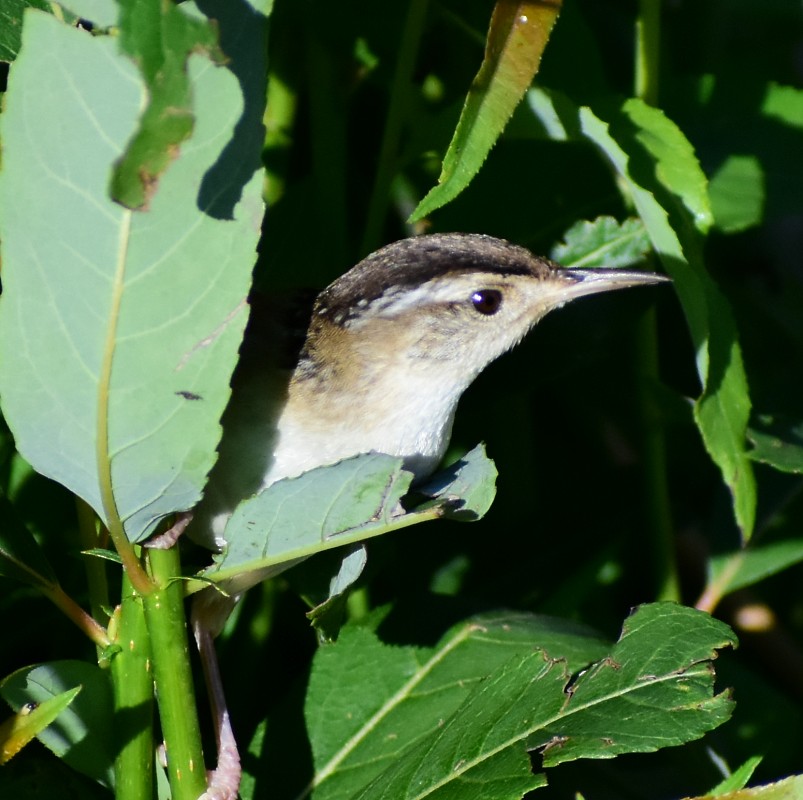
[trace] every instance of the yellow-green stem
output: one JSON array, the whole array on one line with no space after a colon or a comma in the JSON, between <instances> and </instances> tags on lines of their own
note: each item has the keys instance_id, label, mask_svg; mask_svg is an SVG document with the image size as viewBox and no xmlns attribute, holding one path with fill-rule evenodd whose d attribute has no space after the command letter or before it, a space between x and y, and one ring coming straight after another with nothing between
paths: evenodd
<instances>
[{"instance_id":1,"label":"yellow-green stem","mask_svg":"<svg viewBox=\"0 0 803 800\"><path fill-rule=\"evenodd\" d=\"M154 793L154 745L153 722L154 698L149 641L142 600L135 592L129 579L124 575L122 590L122 601L119 609L116 642L120 648L112 659L111 668L114 696L114 728L117 739L115 766L115 800L152 800Z\"/></svg>"},{"instance_id":2,"label":"yellow-green stem","mask_svg":"<svg viewBox=\"0 0 803 800\"><path fill-rule=\"evenodd\" d=\"M168 772L173 800L196 800L206 789L206 779L201 740L189 655L189 644L183 598L182 582L175 579L181 574L177 547L164 550L148 550L148 559L151 573L156 589L142 597L152 656L153 675L156 687L159 714L167 757Z\"/></svg>"}]
</instances>

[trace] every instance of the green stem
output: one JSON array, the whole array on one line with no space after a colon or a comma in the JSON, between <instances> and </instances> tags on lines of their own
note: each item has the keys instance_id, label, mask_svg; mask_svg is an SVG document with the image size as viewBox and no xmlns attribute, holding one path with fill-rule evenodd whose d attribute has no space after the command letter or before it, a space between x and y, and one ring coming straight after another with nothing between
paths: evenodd
<instances>
[{"instance_id":1,"label":"green stem","mask_svg":"<svg viewBox=\"0 0 803 800\"><path fill-rule=\"evenodd\" d=\"M322 32L308 25L306 55L310 113L312 173L314 182L317 217L309 221L319 242L325 243L321 250L329 269L343 269L350 261L347 245L347 135L345 115L346 100L342 86L338 79L338 66Z\"/></svg>"},{"instance_id":2,"label":"green stem","mask_svg":"<svg viewBox=\"0 0 803 800\"><path fill-rule=\"evenodd\" d=\"M661 0L639 0L639 10L636 26L635 87L636 95L651 105L657 105L659 80L660 33Z\"/></svg>"},{"instance_id":3,"label":"green stem","mask_svg":"<svg viewBox=\"0 0 803 800\"><path fill-rule=\"evenodd\" d=\"M151 646L153 673L156 686L159 714L167 753L168 771L173 800L196 800L206 789L206 779L198 718L189 657L189 644L183 600L183 588L180 580L173 580L181 574L177 547L164 550L149 550L148 557L152 576L157 588L143 597L145 616Z\"/></svg>"},{"instance_id":4,"label":"green stem","mask_svg":"<svg viewBox=\"0 0 803 800\"><path fill-rule=\"evenodd\" d=\"M152 800L154 792L153 680L150 669L150 650L142 600L133 589L130 580L124 575L116 639L120 648L112 660L111 671L114 694L114 714L117 743L115 766L115 800Z\"/></svg>"},{"instance_id":5,"label":"green stem","mask_svg":"<svg viewBox=\"0 0 803 800\"><path fill-rule=\"evenodd\" d=\"M637 333L637 362L639 370L640 402L643 437L644 475L644 490L648 523L653 539L653 571L656 583L656 595L658 600L680 600L680 588L674 549L673 532L667 473L665 435L661 424L659 411L650 392L650 384L658 384L658 348L656 318L653 308L644 314ZM637 96L653 106L658 102L661 0L639 0L639 10L636 27L635 91Z\"/></svg>"},{"instance_id":6,"label":"green stem","mask_svg":"<svg viewBox=\"0 0 803 800\"><path fill-rule=\"evenodd\" d=\"M658 353L655 311L651 308L644 315L637 329L637 365L639 372L639 403L641 411L644 492L648 529L651 533L653 568L656 586L656 599L680 601L680 588L675 555L672 517L667 474L665 438L659 411L651 392L651 385L658 384Z\"/></svg>"},{"instance_id":7,"label":"green stem","mask_svg":"<svg viewBox=\"0 0 803 800\"><path fill-rule=\"evenodd\" d=\"M110 607L106 566L103 560L95 557L88 557L83 560L87 579L90 607L93 618L99 623L104 624L108 621L108 613L104 610ZM97 517L93 509L84 501L76 496L76 503L79 528L79 533L82 549L87 551L103 546L99 541L97 525Z\"/></svg>"},{"instance_id":8,"label":"green stem","mask_svg":"<svg viewBox=\"0 0 803 800\"><path fill-rule=\"evenodd\" d=\"M402 127L409 101L410 88L427 9L428 0L411 0L401 40L393 79L390 102L381 145L377 172L368 208L368 216L361 246L361 255L365 255L379 246L388 206L391 184L397 169L397 156Z\"/></svg>"}]
</instances>

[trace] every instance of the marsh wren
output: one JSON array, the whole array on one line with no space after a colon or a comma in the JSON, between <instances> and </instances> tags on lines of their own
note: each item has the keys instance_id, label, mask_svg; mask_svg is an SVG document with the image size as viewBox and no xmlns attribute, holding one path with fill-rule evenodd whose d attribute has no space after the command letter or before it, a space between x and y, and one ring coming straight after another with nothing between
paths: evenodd
<instances>
[{"instance_id":1,"label":"marsh wren","mask_svg":"<svg viewBox=\"0 0 803 800\"><path fill-rule=\"evenodd\" d=\"M279 480L362 453L377 452L403 457L404 467L421 480L439 464L448 443L459 397L488 364L517 343L547 313L580 296L666 280L654 274L610 270L567 270L516 245L486 235L453 233L420 236L393 243L368 256L317 296L301 349L287 371L265 362L281 362L279 341L288 337L286 328L270 335L271 356L245 345L233 384L232 400L223 420L224 433L218 460L190 529L195 539L222 548L225 524L239 501ZM193 610L193 625L207 675L217 729L219 764L206 797L235 797L239 780L239 761L212 644L241 591L280 570L271 568L231 580L228 598L208 589L197 597Z\"/></svg>"},{"instance_id":2,"label":"marsh wren","mask_svg":"<svg viewBox=\"0 0 803 800\"><path fill-rule=\"evenodd\" d=\"M667 280L661 275L625 271L565 269L514 244L485 235L452 233L419 236L395 242L369 255L317 296L298 360L290 371L271 370L244 351L241 373L235 382L233 402L224 420L224 438L206 496L196 513L221 547L225 523L238 501L276 481L371 450L404 458L404 467L421 480L438 465L448 444L458 399L487 365L518 342L546 313L584 295Z\"/></svg>"}]
</instances>

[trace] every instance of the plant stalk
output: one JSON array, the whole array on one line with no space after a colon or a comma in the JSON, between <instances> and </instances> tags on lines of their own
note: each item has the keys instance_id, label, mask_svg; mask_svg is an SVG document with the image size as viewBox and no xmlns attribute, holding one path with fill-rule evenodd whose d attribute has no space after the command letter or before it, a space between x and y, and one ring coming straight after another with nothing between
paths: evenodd
<instances>
[{"instance_id":1,"label":"plant stalk","mask_svg":"<svg viewBox=\"0 0 803 800\"><path fill-rule=\"evenodd\" d=\"M429 0L411 0L402 35L391 90L391 97L381 144L377 172L368 207L368 216L359 255L364 256L378 247L381 242L382 229L387 212L391 184L397 168L397 156L402 127L409 100L410 88Z\"/></svg>"},{"instance_id":2,"label":"plant stalk","mask_svg":"<svg viewBox=\"0 0 803 800\"><path fill-rule=\"evenodd\" d=\"M657 600L680 600L680 588L674 549L673 532L667 473L665 437L657 407L650 393L649 384L658 382L658 343L655 310L650 308L645 314L638 328L637 360L639 375L642 436L642 450L644 458L644 490L649 529L652 534L652 554ZM659 81L661 0L639 0L639 9L636 23L635 94L647 103L657 105Z\"/></svg>"},{"instance_id":3,"label":"plant stalk","mask_svg":"<svg viewBox=\"0 0 803 800\"><path fill-rule=\"evenodd\" d=\"M189 655L189 643L181 582L175 579L180 576L180 565L177 547L162 550L148 550L148 563L156 589L142 597L152 656L153 675L156 688L159 713L167 758L167 767L173 800L195 800L206 791L206 777L198 718Z\"/></svg>"},{"instance_id":4,"label":"plant stalk","mask_svg":"<svg viewBox=\"0 0 803 800\"><path fill-rule=\"evenodd\" d=\"M639 9L636 24L635 75L635 95L654 107L658 101L660 46L660 18L662 5L661 0L639 0Z\"/></svg>"},{"instance_id":5,"label":"plant stalk","mask_svg":"<svg viewBox=\"0 0 803 800\"><path fill-rule=\"evenodd\" d=\"M134 590L129 579L123 574L122 601L117 614L118 620L116 640L120 647L110 663L114 695L115 734L117 739L115 766L115 800L152 800L154 793L154 745L153 722L154 699L150 649L142 599Z\"/></svg>"}]
</instances>

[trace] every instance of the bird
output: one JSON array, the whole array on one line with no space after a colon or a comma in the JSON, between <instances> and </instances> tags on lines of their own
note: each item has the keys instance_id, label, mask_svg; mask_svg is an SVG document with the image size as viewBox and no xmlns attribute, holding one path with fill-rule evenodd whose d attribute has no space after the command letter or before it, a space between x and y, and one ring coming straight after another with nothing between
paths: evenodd
<instances>
[{"instance_id":1,"label":"bird","mask_svg":"<svg viewBox=\"0 0 803 800\"><path fill-rule=\"evenodd\" d=\"M486 366L519 342L548 313L582 296L668 280L661 274L613 269L567 269L510 241L475 233L438 233L404 238L373 252L323 290L315 299L310 315L294 326L277 317L256 338L263 346L244 347L233 385L232 401L223 419L224 438L202 502L196 509L189 533L208 548L225 548L225 524L239 501L283 479L295 477L306 471L364 453L375 452L403 458L403 466L420 482L436 469L448 446L457 405L462 394ZM292 326L302 331L300 350L292 345Z\"/></svg>"},{"instance_id":2,"label":"bird","mask_svg":"<svg viewBox=\"0 0 803 800\"><path fill-rule=\"evenodd\" d=\"M436 233L402 239L373 252L318 294L309 314L286 314L275 297L252 302L268 306L265 326L253 314L232 383L232 398L222 420L223 439L201 503L194 510L187 534L208 548L219 550L226 546L226 524L240 501L284 479L364 453L381 453L401 458L416 482L430 476L446 453L459 398L486 366L519 342L548 313L582 296L668 280L654 273L607 269L566 269L509 241L477 233ZM219 761L204 799L235 798L240 777L239 759L212 643L242 592L298 562L291 562L227 581L225 595L212 588L200 592L193 603L193 627L207 679L216 727Z\"/></svg>"}]
</instances>

